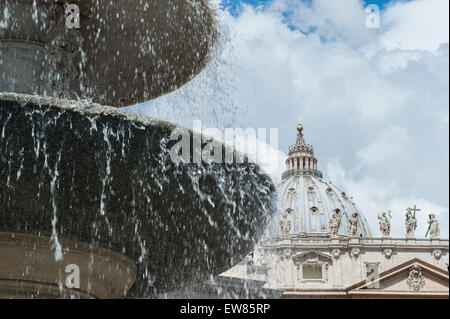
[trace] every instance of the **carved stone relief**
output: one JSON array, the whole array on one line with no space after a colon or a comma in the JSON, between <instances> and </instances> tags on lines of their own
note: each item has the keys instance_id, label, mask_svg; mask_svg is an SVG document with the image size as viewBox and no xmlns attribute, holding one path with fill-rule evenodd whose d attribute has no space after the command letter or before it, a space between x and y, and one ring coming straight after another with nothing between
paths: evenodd
<instances>
[{"instance_id":1,"label":"carved stone relief","mask_svg":"<svg viewBox=\"0 0 450 319\"><path fill-rule=\"evenodd\" d=\"M359 257L360 253L360 249L358 248L352 248L351 252L351 256L353 259L357 259Z\"/></svg>"},{"instance_id":2,"label":"carved stone relief","mask_svg":"<svg viewBox=\"0 0 450 319\"><path fill-rule=\"evenodd\" d=\"M332 252L332 254L333 258L337 260L338 259L339 259L341 253L339 249L334 249Z\"/></svg>"},{"instance_id":3,"label":"carved stone relief","mask_svg":"<svg viewBox=\"0 0 450 319\"><path fill-rule=\"evenodd\" d=\"M393 254L393 253L392 249L384 249L383 254L386 259L391 259L391 258Z\"/></svg>"},{"instance_id":4,"label":"carved stone relief","mask_svg":"<svg viewBox=\"0 0 450 319\"><path fill-rule=\"evenodd\" d=\"M407 284L412 290L416 290L416 291L420 290L424 287L425 283L425 279L423 275L421 267L418 265L412 265L410 268L407 280Z\"/></svg>"},{"instance_id":5,"label":"carved stone relief","mask_svg":"<svg viewBox=\"0 0 450 319\"><path fill-rule=\"evenodd\" d=\"M442 251L438 249L434 249L436 250L433 250L432 254L435 259L438 260L440 259L442 255Z\"/></svg>"},{"instance_id":6,"label":"carved stone relief","mask_svg":"<svg viewBox=\"0 0 450 319\"><path fill-rule=\"evenodd\" d=\"M289 260L291 258L292 254L292 253L291 249L285 249L283 253L283 259L285 260Z\"/></svg>"}]
</instances>

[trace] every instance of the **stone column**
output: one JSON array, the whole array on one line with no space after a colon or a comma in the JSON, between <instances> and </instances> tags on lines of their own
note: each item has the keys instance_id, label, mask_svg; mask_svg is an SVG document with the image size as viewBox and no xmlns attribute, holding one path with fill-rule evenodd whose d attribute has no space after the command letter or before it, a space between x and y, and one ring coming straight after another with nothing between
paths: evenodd
<instances>
[{"instance_id":1,"label":"stone column","mask_svg":"<svg viewBox=\"0 0 450 319\"><path fill-rule=\"evenodd\" d=\"M340 249L333 249L332 253L333 259L333 287L336 288L341 288L343 287L342 274L342 259L340 255L341 253Z\"/></svg>"},{"instance_id":2,"label":"stone column","mask_svg":"<svg viewBox=\"0 0 450 319\"><path fill-rule=\"evenodd\" d=\"M356 282L363 280L361 268L362 268L360 254L360 248L356 247L355 247L351 249L352 271L353 277L353 281Z\"/></svg>"}]
</instances>

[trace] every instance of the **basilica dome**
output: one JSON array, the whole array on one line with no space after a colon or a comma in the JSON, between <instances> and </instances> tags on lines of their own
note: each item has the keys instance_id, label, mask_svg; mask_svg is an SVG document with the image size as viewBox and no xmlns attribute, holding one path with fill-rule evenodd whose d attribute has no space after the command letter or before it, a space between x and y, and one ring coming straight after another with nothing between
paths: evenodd
<instances>
[{"instance_id":1,"label":"basilica dome","mask_svg":"<svg viewBox=\"0 0 450 319\"><path fill-rule=\"evenodd\" d=\"M367 237L371 236L367 221L350 196L330 182L324 180L321 173L317 168L317 160L314 155L313 147L305 143L302 125L298 125L297 129L298 133L296 143L289 148L288 157L286 161L286 170L282 176L282 181L277 188L279 214L272 222L266 235L270 237L288 237L297 236L301 237L330 236L331 232L329 225L330 219L337 210L340 217L340 222L337 229L337 236L348 236ZM352 216L357 219L356 233L350 235L349 220Z\"/></svg>"}]
</instances>

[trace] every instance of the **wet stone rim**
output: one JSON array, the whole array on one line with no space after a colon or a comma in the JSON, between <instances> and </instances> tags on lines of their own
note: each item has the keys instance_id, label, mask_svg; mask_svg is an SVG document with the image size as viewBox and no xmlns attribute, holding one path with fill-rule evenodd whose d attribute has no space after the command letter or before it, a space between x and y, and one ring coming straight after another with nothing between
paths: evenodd
<instances>
[{"instance_id":1,"label":"wet stone rim","mask_svg":"<svg viewBox=\"0 0 450 319\"><path fill-rule=\"evenodd\" d=\"M58 238L80 241L121 253L137 263L137 280L127 297L144 297L201 282L226 270L246 255L260 237L271 215L275 188L269 177L261 173L255 164L182 164L178 166L171 162L162 142L176 125L166 122L104 106L10 93L0 93L0 126L5 135L0 138L0 188L3 196L1 203L4 213L0 223L0 232L40 234L52 237L56 243ZM31 137L33 130L41 135L40 147L36 156L36 140ZM91 130L90 120L96 118L97 130ZM104 205L104 214L99 214L99 208ZM106 174L109 162L110 175Z\"/></svg>"}]
</instances>

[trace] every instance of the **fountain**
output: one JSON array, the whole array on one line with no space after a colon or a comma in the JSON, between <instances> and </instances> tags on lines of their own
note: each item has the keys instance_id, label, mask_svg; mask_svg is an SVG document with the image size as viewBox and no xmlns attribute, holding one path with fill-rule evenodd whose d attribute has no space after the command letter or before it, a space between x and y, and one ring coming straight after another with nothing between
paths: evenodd
<instances>
[{"instance_id":1,"label":"fountain","mask_svg":"<svg viewBox=\"0 0 450 319\"><path fill-rule=\"evenodd\" d=\"M0 297L146 298L201 282L227 269L246 255L258 239L272 212L273 184L257 165L232 163L174 163L169 153L176 140L170 140L175 124L123 111L119 107L145 101L176 89L200 72L207 62L217 37L213 11L205 0L119 0L115 1L99 0L7 0L0 3L0 93L0 128ZM67 28L65 14L68 4L78 4L81 28Z\"/></svg>"}]
</instances>

